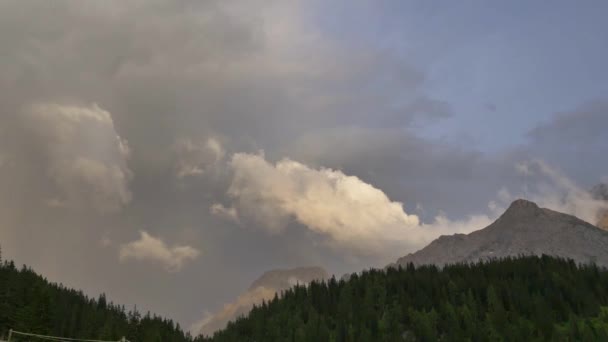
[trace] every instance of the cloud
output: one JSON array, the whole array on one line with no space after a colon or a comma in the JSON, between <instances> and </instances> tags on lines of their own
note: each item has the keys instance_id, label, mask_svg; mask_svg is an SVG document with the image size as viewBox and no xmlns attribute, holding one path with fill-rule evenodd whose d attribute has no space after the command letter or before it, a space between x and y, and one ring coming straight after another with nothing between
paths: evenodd
<instances>
[{"instance_id":1,"label":"cloud","mask_svg":"<svg viewBox=\"0 0 608 342\"><path fill-rule=\"evenodd\" d=\"M334 127L307 133L283 149L280 154L267 153L275 158L286 155L307 165L325 167L342 170L346 174L354 175L382 190L390 197L405 203L412 212L416 203L424 204L424 210L420 215L423 220L430 220L438 210L446 210L450 216L462 217L482 208L504 182L507 176L504 168L494 160L471 149L465 149L456 144L428 140L417 136L413 130L396 127L388 128L351 126L347 127ZM462 201L460 195L465 192L469 193L468 201ZM490 173L495 177L486 177ZM471 192L474 187L477 191Z\"/></svg>"},{"instance_id":2,"label":"cloud","mask_svg":"<svg viewBox=\"0 0 608 342\"><path fill-rule=\"evenodd\" d=\"M99 241L99 245L104 248L108 247L112 245L112 240L107 236L103 236Z\"/></svg>"},{"instance_id":3,"label":"cloud","mask_svg":"<svg viewBox=\"0 0 608 342\"><path fill-rule=\"evenodd\" d=\"M520 163L516 163L515 168L518 173L524 175L530 175L531 173L529 165L527 162L518 162Z\"/></svg>"},{"instance_id":4,"label":"cloud","mask_svg":"<svg viewBox=\"0 0 608 342\"><path fill-rule=\"evenodd\" d=\"M439 76L435 67L429 73L415 65L417 57L365 35L340 33L319 22L319 15L336 17L326 5L309 1L136 1L107 0L103 2L0 0L0 153L9 159L0 169L0 234L7 253L58 281L72 280L74 286L86 291L112 291L118 301L138 303L183 321L200 312L201 307L215 305L236 291L246 272L274 262L323 263L336 268L367 267L371 260L363 258L355 265L344 262L346 253L364 254L367 248L375 252L401 255L461 222L457 229L470 230L482 224L468 213L486 210L484 205L503 184L514 193L517 187L511 161L503 164L476 152L472 145L419 138L427 131L411 124L434 123L452 114L442 90L438 94L434 80ZM154 273L132 272L140 265L136 262L115 267L116 258L109 254L122 241L131 241L132 227L149 227L165 238L184 233L166 229L186 225L202 235L180 240L196 247L204 237L218 254L200 265L197 274L183 277L179 293L167 300L163 281L151 281L145 290L136 285L149 277L163 277ZM546 154L555 153L550 162L584 185L585 180L596 183L596 170L606 175L605 147L600 129L606 126L601 106L564 125L548 124L531 143L544 146L529 153L546 160ZM323 220L342 219L344 210L335 206L328 207L328 214L311 204L314 217L295 204L292 195L321 197L316 189L328 189L330 204L342 198L330 175L339 179L357 176L347 188L365 187L365 183L387 197L373 198L386 207L403 202L401 209L393 209L397 217L419 215L420 225L386 229L391 240L375 243L358 242L370 234L372 242L386 232L379 227L376 234L361 233L361 239L341 227L350 224L323 224ZM269 186L269 195L258 185L246 197L242 189L240 198L227 196L234 169L223 170L229 151L249 152L264 149L274 170L283 155L307 167L304 177L272 172L303 188L286 195ZM112 247L92 253L85 247L99 244L99 232L110 228ZM38 104L53 115L24 115L22 109ZM559 130L588 123L561 144ZM282 205L286 197L293 204L280 212L265 213ZM268 237L246 226L276 232L277 236ZM369 214L380 224L389 221L380 213ZM346 200L345 208L370 212ZM260 194L259 211L255 208L253 191ZM414 204L424 204L424 213L413 212ZM81 270L69 263L76 258L83 261ZM208 136L218 141L221 150L209 144ZM489 216L503 207L498 199ZM585 144L590 142L597 152L590 155ZM371 246L386 242L386 252ZM134 278L130 285L119 280L129 276ZM213 217L224 217L228 224L218 222ZM236 216L242 223L235 228L233 223ZM90 211L120 215L94 215Z\"/></svg>"},{"instance_id":5,"label":"cloud","mask_svg":"<svg viewBox=\"0 0 608 342\"><path fill-rule=\"evenodd\" d=\"M33 140L46 157L46 173L55 184L58 192L57 197L51 198L48 203L53 206L79 208L89 206L102 213L115 212L119 210L131 201L131 193L128 186L132 174L127 164L130 152L126 140L122 139L117 133L110 113L96 105L86 106L65 105L53 103L40 103L26 107L23 117L26 128L33 134Z\"/></svg>"},{"instance_id":6,"label":"cloud","mask_svg":"<svg viewBox=\"0 0 608 342\"><path fill-rule=\"evenodd\" d=\"M442 235L465 234L484 228L491 224L498 216L495 210L491 215L480 214L476 215L472 215L460 220L451 220L444 215L439 215L435 217L431 223L421 225L421 229L419 242L416 247L422 247L429 243L433 240ZM498 210L501 213L505 210Z\"/></svg>"},{"instance_id":7,"label":"cloud","mask_svg":"<svg viewBox=\"0 0 608 342\"><path fill-rule=\"evenodd\" d=\"M241 223L261 229L271 234L282 233L295 222L312 232L330 246L349 254L361 256L382 256L403 254L421 247L443 234L468 233L485 227L493 222L514 199L522 197L537 202L540 206L571 214L595 224L602 218L602 214L608 209L608 202L594 199L590 192L581 188L573 181L542 160L521 161L515 164L515 170L526 177L523 192L511 193L507 187L502 187L488 204L488 213L481 213L454 220L442 213L423 223L418 216L406 213L401 203L392 200L381 190L355 176L348 176L341 171L321 167L314 168L290 159L282 159L275 163L267 161L263 154L236 153L229 163L233 179L226 194L231 201L231 208L215 204L210 210L228 219L238 217Z\"/></svg>"},{"instance_id":8,"label":"cloud","mask_svg":"<svg viewBox=\"0 0 608 342\"><path fill-rule=\"evenodd\" d=\"M463 221L453 222L440 215L430 224L421 224L418 216L408 214L404 211L402 203L391 201L384 192L354 176L349 176L338 170L323 168L316 169L289 159L283 159L274 164L267 161L263 155L239 153L232 156L230 164L234 178L226 194L233 200L233 208L242 220L247 220L272 234L282 233L293 219L311 231L325 238L325 242L331 246L347 250L358 255L376 255L399 254L423 244L444 233L465 232L481 228L491 220L486 216L473 216Z\"/></svg>"},{"instance_id":9,"label":"cloud","mask_svg":"<svg viewBox=\"0 0 608 342\"><path fill-rule=\"evenodd\" d=\"M177 155L176 175L179 179L190 176L200 176L206 172L224 158L225 152L219 141L213 138L209 138L203 143L196 143L189 139L181 139L176 142L175 147L175 151Z\"/></svg>"},{"instance_id":10,"label":"cloud","mask_svg":"<svg viewBox=\"0 0 608 342\"><path fill-rule=\"evenodd\" d=\"M233 207L228 208L219 203L214 203L210 208L210 213L213 215L217 216L226 220L235 222L236 223L240 223L240 221L238 215L237 210Z\"/></svg>"},{"instance_id":11,"label":"cloud","mask_svg":"<svg viewBox=\"0 0 608 342\"><path fill-rule=\"evenodd\" d=\"M126 261L130 259L141 261L149 261L161 264L167 271L174 272L181 270L184 265L187 261L196 259L200 255L200 251L190 246L176 246L170 247L163 241L159 238L154 237L144 231L140 231L140 239L124 245L120 248L119 257L121 261Z\"/></svg>"},{"instance_id":12,"label":"cloud","mask_svg":"<svg viewBox=\"0 0 608 342\"><path fill-rule=\"evenodd\" d=\"M263 154L236 153L229 163L233 177L227 193L233 204L230 208L214 204L211 211L230 219L236 217L271 234L283 233L294 221L322 238L325 243L344 252L362 256L401 254L420 248L440 235L470 232L487 226L502 213L512 200L523 197L537 202L540 206L571 214L595 224L601 219L601 215L608 207L608 203L593 198L589 191L582 189L570 179L541 160L517 162L514 169L527 179L523 192L511 193L506 186L498 191L495 199L488 203L489 212L472 215L454 221L442 213L423 223L418 216L406 213L401 203L393 201L381 190L357 177L345 175L342 171L325 168L314 168L290 159L283 159L275 163L268 162Z\"/></svg>"},{"instance_id":13,"label":"cloud","mask_svg":"<svg viewBox=\"0 0 608 342\"><path fill-rule=\"evenodd\" d=\"M581 187L572 180L557 169L544 161L539 159L535 159L518 163L516 167L519 171L526 170L522 174L526 176L527 180L527 184L525 184L524 191L514 196L508 193L503 197L509 197L510 201L518 197L524 197L536 202L539 206L566 213L573 215L593 224L597 224L602 218L603 214L608 208L608 202L598 198L595 198L592 192Z\"/></svg>"},{"instance_id":14,"label":"cloud","mask_svg":"<svg viewBox=\"0 0 608 342\"><path fill-rule=\"evenodd\" d=\"M303 164L287 159L282 160L273 165L265 160L262 155L236 154L232 157L231 164L234 177L228 192L229 197L236 199L235 204L238 212L255 220L273 233L283 230L291 217L315 232L329 237L333 242L362 250L381 248L382 239L390 239L395 236L407 232L407 228L418 225L418 217L404 213L401 203L393 202L381 191L353 176L348 176L337 170L325 169L313 169Z\"/></svg>"},{"instance_id":15,"label":"cloud","mask_svg":"<svg viewBox=\"0 0 608 342\"><path fill-rule=\"evenodd\" d=\"M605 127L608 126L608 103L596 101L585 104L574 110L557 114L549 121L540 124L531 130L527 135L536 142L545 144L556 143L561 145L574 144L579 146L584 144L588 148L595 144L603 144L605 147L608 142L605 132Z\"/></svg>"},{"instance_id":16,"label":"cloud","mask_svg":"<svg viewBox=\"0 0 608 342\"><path fill-rule=\"evenodd\" d=\"M201 265L206 272L190 276L189 284L200 282L200 305L210 305L232 289L225 285L229 267L250 269L274 259L305 263L308 257L291 251L310 249L311 241L290 233L281 236L296 246L285 252L273 246L274 241L261 234L246 234L217 223L207 211L214 203L224 203L226 210L215 210L231 220L236 212L224 196L232 175L229 171L216 176L217 157L229 150L250 152L263 148L271 155L301 136L329 127L380 125L400 127L428 116L437 119L445 117L447 106L427 93L426 75L399 54L361 41L365 46L352 46L326 32L315 21L315 3L304 1L132 1L108 0L102 4L58 0L49 2L0 1L0 43L3 53L0 63L0 151L16 162L17 168L2 167L1 189L5 190L0 205L3 241L10 246L12 255L57 280L72 279L86 291L96 291L101 276L94 266L76 270L54 260L71 260L82 256L83 265L100 265L116 280L127 274L141 279L151 274L132 275L135 263L113 268L110 247L92 255L83 246L98 245L99 231L111 226L112 247L128 240L134 226L150 227L167 239L176 232L162 231L163 227L190 226L218 246L215 261ZM182 320L201 308L170 307L160 294L163 282L155 282L146 289L135 289L117 280L107 286L120 300L140 303ZM22 115L22 108L41 106L52 115ZM175 298L192 298L191 293L199 289L186 289ZM219 277L199 282L197 277L212 272ZM217 140L222 149L214 149L207 136ZM65 239L49 244L47 239L64 235ZM321 262L326 256L314 256Z\"/></svg>"},{"instance_id":17,"label":"cloud","mask_svg":"<svg viewBox=\"0 0 608 342\"><path fill-rule=\"evenodd\" d=\"M566 174L576 178L578 182L591 186L607 175L605 173L608 168L608 161L606 157L608 149L608 135L605 130L608 125L608 101L596 101L584 103L566 112L556 114L549 120L538 125L529 131L528 136L530 144L525 147L528 155L528 159L541 159L551 165L556 166Z\"/></svg>"},{"instance_id":18,"label":"cloud","mask_svg":"<svg viewBox=\"0 0 608 342\"><path fill-rule=\"evenodd\" d=\"M452 115L451 109L448 103L443 101L436 100L426 97L420 97L403 107L404 112L409 113L412 117L412 119L420 118L425 119L433 119L446 118Z\"/></svg>"}]
</instances>

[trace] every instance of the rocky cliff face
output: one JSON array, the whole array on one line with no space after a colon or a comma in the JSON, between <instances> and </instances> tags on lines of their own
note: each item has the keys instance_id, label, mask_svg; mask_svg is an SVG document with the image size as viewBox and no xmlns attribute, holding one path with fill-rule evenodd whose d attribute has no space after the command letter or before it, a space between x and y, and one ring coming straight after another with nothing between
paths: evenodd
<instances>
[{"instance_id":1,"label":"rocky cliff face","mask_svg":"<svg viewBox=\"0 0 608 342\"><path fill-rule=\"evenodd\" d=\"M460 262L471 262L488 259L522 255L539 255L544 254L568 258L580 263L594 262L603 266L608 266L608 232L573 216L538 207L535 203L521 199L513 202L506 212L492 224L485 228L467 235L461 234L440 237L424 248L414 253L398 259L396 263L388 266L400 265L404 266L411 262L417 265L424 264L431 264L442 265Z\"/></svg>"}]
</instances>

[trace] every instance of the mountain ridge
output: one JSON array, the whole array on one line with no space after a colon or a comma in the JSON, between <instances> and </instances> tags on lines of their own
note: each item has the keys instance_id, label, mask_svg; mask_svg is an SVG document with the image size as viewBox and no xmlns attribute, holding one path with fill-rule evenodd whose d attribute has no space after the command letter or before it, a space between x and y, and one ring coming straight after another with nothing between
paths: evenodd
<instances>
[{"instance_id":1,"label":"mountain ridge","mask_svg":"<svg viewBox=\"0 0 608 342\"><path fill-rule=\"evenodd\" d=\"M288 269L276 269L264 272L261 276L254 280L247 290L239 295L233 302L225 304L221 309L213 314L206 317L196 327L196 332L204 336L211 336L215 332L224 328L228 322L233 321L241 316L246 316L255 305L259 305L270 300L277 295L297 285L306 285L313 281L319 281L329 279L329 274L324 268L316 266L311 266L307 267L299 267Z\"/></svg>"},{"instance_id":2,"label":"mountain ridge","mask_svg":"<svg viewBox=\"0 0 608 342\"><path fill-rule=\"evenodd\" d=\"M574 216L539 207L536 203L523 199L517 199L509 207L495 222L484 228L468 234L458 234L441 236L420 250L400 258L394 263L388 266L404 266L411 262L416 265L428 264L443 265L462 262L470 262L523 255L540 255L544 254L572 259L578 263L588 263L592 262L604 267L608 266L608 232Z\"/></svg>"},{"instance_id":3,"label":"mountain ridge","mask_svg":"<svg viewBox=\"0 0 608 342\"><path fill-rule=\"evenodd\" d=\"M327 271L321 267L317 266L309 266L307 267L300 267L288 269L277 269L265 272L249 286L249 290L253 290L260 286L282 290L289 288L298 284L302 285L310 282L314 280L321 280L329 278L329 275Z\"/></svg>"}]
</instances>

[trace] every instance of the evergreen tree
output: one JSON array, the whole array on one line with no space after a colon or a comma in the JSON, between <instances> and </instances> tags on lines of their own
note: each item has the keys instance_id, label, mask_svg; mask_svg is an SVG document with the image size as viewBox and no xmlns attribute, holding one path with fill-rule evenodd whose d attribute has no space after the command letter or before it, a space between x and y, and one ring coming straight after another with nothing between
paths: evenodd
<instances>
[{"instance_id":1,"label":"evergreen tree","mask_svg":"<svg viewBox=\"0 0 608 342\"><path fill-rule=\"evenodd\" d=\"M0 337L7 336L9 329L39 334L77 338L118 340L123 336L132 341L156 341L185 342L202 341L201 337L193 338L184 332L171 321L148 315L142 320L140 313L135 309L127 314L123 307L108 301L104 293L97 299L89 298L79 291L68 289L61 285L50 283L26 266L18 270L12 261L0 261ZM16 336L14 341L26 341Z\"/></svg>"},{"instance_id":2,"label":"evergreen tree","mask_svg":"<svg viewBox=\"0 0 608 342\"><path fill-rule=\"evenodd\" d=\"M353 276L347 281L314 282L307 287L298 286L287 291L280 297L253 309L248 316L232 323L205 341L606 341L608 334L608 272L593 265L578 265L568 260L544 256L513 258L468 264L449 265L441 269L434 266L415 267L411 264L399 269L371 270Z\"/></svg>"}]
</instances>

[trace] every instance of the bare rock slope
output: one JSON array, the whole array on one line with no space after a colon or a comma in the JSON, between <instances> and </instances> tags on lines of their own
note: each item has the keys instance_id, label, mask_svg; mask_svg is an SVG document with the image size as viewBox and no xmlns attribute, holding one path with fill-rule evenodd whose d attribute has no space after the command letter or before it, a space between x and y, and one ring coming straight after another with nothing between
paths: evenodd
<instances>
[{"instance_id":1,"label":"bare rock slope","mask_svg":"<svg viewBox=\"0 0 608 342\"><path fill-rule=\"evenodd\" d=\"M458 234L440 237L421 250L398 259L396 263L388 266L405 265L411 262L416 265L427 264L443 265L461 262L468 262L522 255L539 255L544 254L568 258L580 263L586 263L593 262L604 267L608 267L608 232L573 216L539 207L534 203L526 200L520 199L513 202L505 213L492 224L485 228L468 234Z\"/></svg>"}]
</instances>

